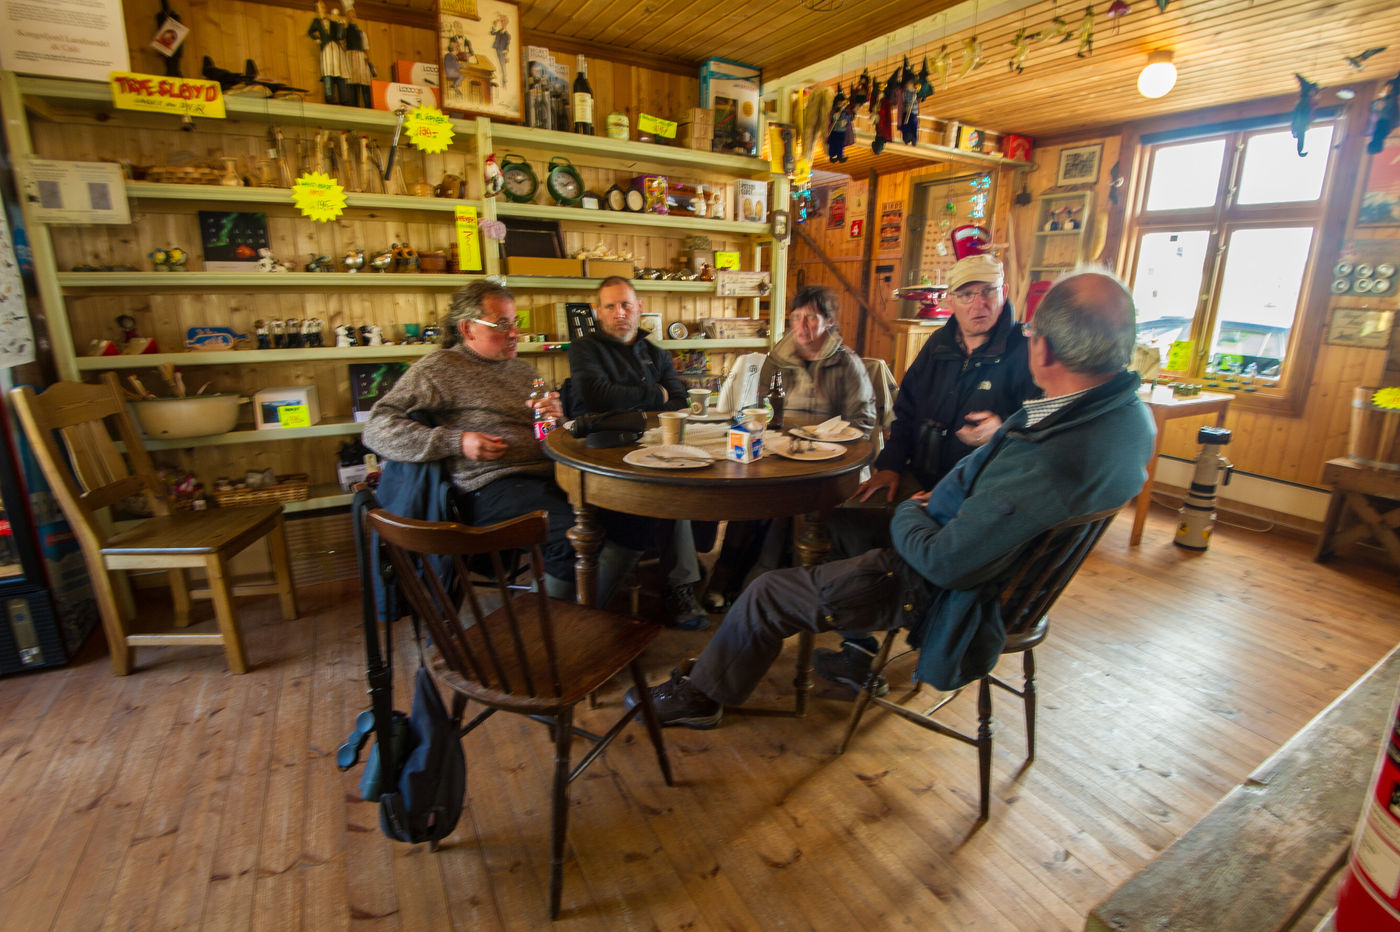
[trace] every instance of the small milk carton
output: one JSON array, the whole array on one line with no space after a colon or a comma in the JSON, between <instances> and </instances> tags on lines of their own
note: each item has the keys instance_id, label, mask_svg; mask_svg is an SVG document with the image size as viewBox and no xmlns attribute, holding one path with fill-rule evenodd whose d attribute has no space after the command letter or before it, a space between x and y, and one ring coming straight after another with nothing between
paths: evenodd
<instances>
[{"instance_id":1,"label":"small milk carton","mask_svg":"<svg viewBox=\"0 0 1400 932\"><path fill-rule=\"evenodd\" d=\"M751 429L746 422L732 425L728 433L727 458L742 463L754 462L763 456L763 428Z\"/></svg>"}]
</instances>

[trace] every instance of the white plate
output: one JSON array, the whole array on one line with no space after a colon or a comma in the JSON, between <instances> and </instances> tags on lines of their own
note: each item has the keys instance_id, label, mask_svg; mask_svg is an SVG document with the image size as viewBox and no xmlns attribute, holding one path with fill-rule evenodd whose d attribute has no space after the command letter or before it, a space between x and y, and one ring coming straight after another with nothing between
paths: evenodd
<instances>
[{"instance_id":1,"label":"white plate","mask_svg":"<svg viewBox=\"0 0 1400 932\"><path fill-rule=\"evenodd\" d=\"M804 427L792 428L791 433L797 436L816 441L828 441L841 443L854 441L863 438L863 432L852 426L848 426L837 434L819 436L813 433L810 428Z\"/></svg>"},{"instance_id":2,"label":"white plate","mask_svg":"<svg viewBox=\"0 0 1400 932\"><path fill-rule=\"evenodd\" d=\"M703 415L690 414L688 419L692 421L701 422L718 422L730 420L734 415L730 413L716 412L712 411Z\"/></svg>"},{"instance_id":3,"label":"white plate","mask_svg":"<svg viewBox=\"0 0 1400 932\"><path fill-rule=\"evenodd\" d=\"M811 461L832 459L842 456L847 450L837 443L829 443L817 441L795 441L793 437L783 436L771 442L765 440L765 452L771 452L790 459ZM795 444L802 448L800 452L792 451Z\"/></svg>"},{"instance_id":4,"label":"white plate","mask_svg":"<svg viewBox=\"0 0 1400 932\"><path fill-rule=\"evenodd\" d=\"M714 463L714 456L697 447L685 445L660 445L631 451L623 457L624 462L636 466L659 469L688 469L703 468Z\"/></svg>"}]
</instances>

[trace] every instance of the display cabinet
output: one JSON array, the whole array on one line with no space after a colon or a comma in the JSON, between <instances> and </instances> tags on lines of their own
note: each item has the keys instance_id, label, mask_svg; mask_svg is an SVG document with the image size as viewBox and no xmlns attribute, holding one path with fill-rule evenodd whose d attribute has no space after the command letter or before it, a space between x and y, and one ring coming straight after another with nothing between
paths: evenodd
<instances>
[{"instance_id":1,"label":"display cabinet","mask_svg":"<svg viewBox=\"0 0 1400 932\"><path fill-rule=\"evenodd\" d=\"M1084 259L1085 236L1091 218L1092 192L1072 192L1041 195L1037 209L1037 227L1035 231L1028 270L1030 282L1051 281L1072 270Z\"/></svg>"},{"instance_id":2,"label":"display cabinet","mask_svg":"<svg viewBox=\"0 0 1400 932\"><path fill-rule=\"evenodd\" d=\"M474 204L483 220L557 222L566 253L587 248L634 257L638 266L673 269L691 236L707 236L713 248L740 253L743 268L769 270L773 289L764 299L720 297L713 281L636 280L646 310L686 325L687 339L657 341L667 348L704 350L722 373L729 353L766 348L777 335L735 340L696 339L705 318L763 316L767 306L783 307L786 245L772 240L766 224L733 220L734 187L739 179L770 178L766 161L499 124L484 119L453 119L453 146L436 156L399 148L400 176L390 180L389 193L351 191L343 215L330 223L313 222L296 211L288 188L126 181L130 225L42 224L25 215L57 370L62 378L95 380L104 371L117 369L151 383L163 362L178 367L190 392L201 386L248 395L270 386L316 385L323 419L310 427L253 431L250 416L232 432L194 439L148 442L161 463L193 472L203 483L253 470L311 474L312 495L287 510L319 509L348 501L335 484L335 449L363 428L351 416L348 363L415 358L436 348L424 344L336 347L335 326L379 325L386 340L401 341L405 326L441 320L451 292L480 275L499 275L536 320L552 321L557 302L589 300L600 278L506 274L496 242L484 238L480 273L301 271L309 260L326 255L336 264L353 247L372 253L405 242L418 251L449 249L454 241L453 211L459 204ZM397 121L387 112L291 101L227 97L227 120L196 119L192 132L184 131L178 118L115 110L106 84L0 74L0 94L10 150L17 165L30 157L77 161L122 161L134 169L200 162L224 165L254 185L276 175L264 164L275 127L281 130L292 176L313 165L306 150L343 130L388 148ZM721 193L726 220L556 205L543 180L556 157L569 160L586 190L624 189L639 175L661 175ZM294 271L244 273L205 270L199 218L200 211L263 213L268 249ZM532 203L482 197L483 163L489 154L513 154L531 164L541 182ZM256 320L322 320L322 346L255 350ZM120 340L117 317L134 318L139 335L155 339L159 352L140 355L89 355L95 340ZM567 375L567 361L557 341L520 343L521 352L555 385ZM235 348L195 352L184 347L189 327L225 326L248 338ZM185 271L153 271L148 253L177 246L190 255ZM466 181L463 199L413 195L449 173ZM778 178L772 196L787 197Z\"/></svg>"}]
</instances>

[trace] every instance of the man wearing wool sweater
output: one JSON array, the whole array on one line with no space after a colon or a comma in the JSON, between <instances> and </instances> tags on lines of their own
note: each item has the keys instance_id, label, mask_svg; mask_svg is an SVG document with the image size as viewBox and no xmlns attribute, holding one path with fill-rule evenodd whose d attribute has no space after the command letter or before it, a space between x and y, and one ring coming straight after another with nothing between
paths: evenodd
<instances>
[{"instance_id":1,"label":"man wearing wool sweater","mask_svg":"<svg viewBox=\"0 0 1400 932\"><path fill-rule=\"evenodd\" d=\"M553 479L553 467L535 439L533 424L536 406L558 420L564 415L557 393L535 403L529 400L536 371L517 356L518 322L512 291L494 283L480 280L456 292L451 301L441 349L418 360L374 407L362 437L366 445L385 458L413 463L447 460L453 483L468 495L472 522L482 526L541 509L549 514L549 537L543 549L547 592L557 598L572 598L574 551L566 535L575 520L572 507ZM624 541L626 526L608 527L609 540L600 559L599 596L610 596L621 574L609 573L608 566L631 566L643 541Z\"/></svg>"},{"instance_id":2,"label":"man wearing wool sweater","mask_svg":"<svg viewBox=\"0 0 1400 932\"><path fill-rule=\"evenodd\" d=\"M1038 534L1068 519L1120 506L1141 489L1153 443L1153 422L1137 396L1138 376L1126 370L1136 335L1131 294L1114 276L1086 271L1061 280L1049 291L1027 331L1030 370L1046 397L1028 401L1004 422L987 442L962 459L931 491L918 492L898 506L890 528L894 546L818 566L773 571L759 578L741 596L699 658L649 690L662 724L711 729L720 723L724 704L743 704L779 654L785 637L800 631L909 629L910 642L920 649L915 678L949 690L983 676L996 664L1005 635L995 594L980 591Z\"/></svg>"}]
</instances>

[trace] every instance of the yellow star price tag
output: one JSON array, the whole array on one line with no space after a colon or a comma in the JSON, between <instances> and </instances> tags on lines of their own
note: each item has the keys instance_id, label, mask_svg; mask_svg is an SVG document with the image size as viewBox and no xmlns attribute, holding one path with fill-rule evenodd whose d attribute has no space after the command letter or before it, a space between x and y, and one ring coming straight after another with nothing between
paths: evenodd
<instances>
[{"instance_id":1,"label":"yellow star price tag","mask_svg":"<svg viewBox=\"0 0 1400 932\"><path fill-rule=\"evenodd\" d=\"M1386 387L1378 390L1372 395L1372 406L1389 410L1400 409L1400 387Z\"/></svg>"},{"instance_id":2,"label":"yellow star price tag","mask_svg":"<svg viewBox=\"0 0 1400 932\"><path fill-rule=\"evenodd\" d=\"M307 172L297 178L292 188L293 203L303 215L318 222L328 222L342 215L346 202L346 195L343 187L333 178L321 172Z\"/></svg>"},{"instance_id":3,"label":"yellow star price tag","mask_svg":"<svg viewBox=\"0 0 1400 932\"><path fill-rule=\"evenodd\" d=\"M450 118L434 107L428 106L419 106L407 114L404 124L404 131L412 146L431 154L445 151L450 145L454 135Z\"/></svg>"}]
</instances>

